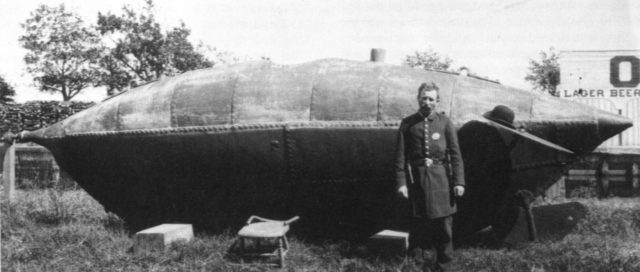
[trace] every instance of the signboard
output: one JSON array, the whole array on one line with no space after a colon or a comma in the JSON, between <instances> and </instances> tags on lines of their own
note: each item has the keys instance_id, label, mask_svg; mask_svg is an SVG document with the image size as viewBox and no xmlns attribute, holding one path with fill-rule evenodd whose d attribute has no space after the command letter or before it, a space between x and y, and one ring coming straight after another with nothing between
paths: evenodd
<instances>
[{"instance_id":1,"label":"signboard","mask_svg":"<svg viewBox=\"0 0 640 272\"><path fill-rule=\"evenodd\" d=\"M640 50L617 50L615 51L561 51L558 60L560 68L560 83L557 87L558 95L562 98L574 100L607 111L625 116L633 120L634 126L626 131L616 139L611 139L604 144L605 147L626 146L640 146Z\"/></svg>"},{"instance_id":2,"label":"signboard","mask_svg":"<svg viewBox=\"0 0 640 272\"><path fill-rule=\"evenodd\" d=\"M561 75L560 84L558 87L560 97L568 98L640 98L640 51L562 51L559 60Z\"/></svg>"}]
</instances>

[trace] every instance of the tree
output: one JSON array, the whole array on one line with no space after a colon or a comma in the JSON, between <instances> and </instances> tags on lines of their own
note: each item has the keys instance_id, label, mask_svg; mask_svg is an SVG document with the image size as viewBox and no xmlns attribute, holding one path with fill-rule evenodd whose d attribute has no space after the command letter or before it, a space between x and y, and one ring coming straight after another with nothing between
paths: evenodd
<instances>
[{"instance_id":1,"label":"tree","mask_svg":"<svg viewBox=\"0 0 640 272\"><path fill-rule=\"evenodd\" d=\"M528 73L524 79L528 81L533 85L534 89L543 91L555 96L558 95L556 88L560 81L560 71L558 61L559 56L552 46L548 52L540 51L540 60L538 61L531 59L529 61Z\"/></svg>"},{"instance_id":2,"label":"tree","mask_svg":"<svg viewBox=\"0 0 640 272\"><path fill-rule=\"evenodd\" d=\"M190 70L211 67L214 63L206 58L188 39L191 32L184 23L164 33L156 21L153 12L154 6L152 0L147 0L145 7L139 14L128 6L123 6L123 14L117 16L110 13L106 14L98 13L97 29L104 38L110 40L113 45L101 61L101 84L107 86L108 93L112 94L116 91L121 91L128 87L134 87L161 78L162 76L179 74Z\"/></svg>"},{"instance_id":3,"label":"tree","mask_svg":"<svg viewBox=\"0 0 640 272\"><path fill-rule=\"evenodd\" d=\"M15 95L15 91L13 87L5 81L3 77L1 75L0 78L0 103L4 103L11 102L13 101L12 95L13 97Z\"/></svg>"},{"instance_id":4,"label":"tree","mask_svg":"<svg viewBox=\"0 0 640 272\"><path fill-rule=\"evenodd\" d=\"M90 28L85 27L82 19L76 14L66 10L64 4L54 7L41 5L31 13L29 18L21 25L25 32L19 39L22 46L29 51L24 58L27 65L27 71L34 76L34 81L41 91L61 94L64 101L68 101L87 87L91 86L96 84L98 61L102 48L99 36Z\"/></svg>"},{"instance_id":5,"label":"tree","mask_svg":"<svg viewBox=\"0 0 640 272\"><path fill-rule=\"evenodd\" d=\"M419 67L426 70L449 71L451 64L453 60L446 56L442 56L438 53L432 50L431 48L426 51L417 51L412 55L407 55L402 63L413 68Z\"/></svg>"}]
</instances>

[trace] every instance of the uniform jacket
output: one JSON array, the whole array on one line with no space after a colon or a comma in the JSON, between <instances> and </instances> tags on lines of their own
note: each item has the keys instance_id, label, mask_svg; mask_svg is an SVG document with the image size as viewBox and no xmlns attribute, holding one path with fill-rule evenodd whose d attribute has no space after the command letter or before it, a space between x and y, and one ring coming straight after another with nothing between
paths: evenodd
<instances>
[{"instance_id":1,"label":"uniform jacket","mask_svg":"<svg viewBox=\"0 0 640 272\"><path fill-rule=\"evenodd\" d=\"M456 132L451 121L444 114L433 111L425 118L421 113L417 113L403 119L398 130L396 152L396 180L398 188L406 184L408 188L414 216L431 219L448 216L456 212L455 200L452 187L456 185L464 186L464 168ZM425 158L430 158L436 162L429 167L415 163L423 162ZM425 122L427 122L427 127L425 130Z\"/></svg>"}]
</instances>

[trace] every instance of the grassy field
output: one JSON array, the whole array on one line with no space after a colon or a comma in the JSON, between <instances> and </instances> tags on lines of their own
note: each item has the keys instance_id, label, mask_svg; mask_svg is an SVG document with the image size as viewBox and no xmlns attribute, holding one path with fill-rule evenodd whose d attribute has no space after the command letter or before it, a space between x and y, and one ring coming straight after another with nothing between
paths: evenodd
<instances>
[{"instance_id":1,"label":"grassy field","mask_svg":"<svg viewBox=\"0 0 640 272\"><path fill-rule=\"evenodd\" d=\"M2 202L2 222L1 239L2 271L262 271L275 270L259 262L241 265L226 254L235 240L233 229L219 235L196 234L194 241L186 244L174 244L167 252L134 254L131 250L133 242L123 223L117 216L105 212L102 206L81 190L73 191L40 190L36 191L18 191L14 203ZM589 210L587 217L568 235L560 240L538 242L512 248L496 249L474 248L461 248L456 250L457 260L452 269L456 271L640 271L640 199L631 199L580 200ZM320 244L304 241L293 237L285 271L420 271L417 267L401 258L389 258L367 253L361 245L340 241Z\"/></svg>"}]
</instances>

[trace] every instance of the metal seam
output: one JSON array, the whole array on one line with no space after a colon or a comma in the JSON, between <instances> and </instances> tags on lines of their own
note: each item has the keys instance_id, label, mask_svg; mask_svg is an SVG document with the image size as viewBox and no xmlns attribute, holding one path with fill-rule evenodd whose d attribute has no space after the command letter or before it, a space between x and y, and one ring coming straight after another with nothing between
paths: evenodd
<instances>
[{"instance_id":1,"label":"metal seam","mask_svg":"<svg viewBox=\"0 0 640 272\"><path fill-rule=\"evenodd\" d=\"M294 181L295 181L297 177L297 173L295 170L295 163L293 159L293 155L295 151L295 139L291 135L291 130L289 126L285 125L283 128L283 133L285 148L285 156L286 164L287 168L285 173L287 174L289 184L292 185Z\"/></svg>"},{"instance_id":2,"label":"metal seam","mask_svg":"<svg viewBox=\"0 0 640 272\"><path fill-rule=\"evenodd\" d=\"M449 111L448 115L449 117L453 117L452 112L453 114L453 105L455 100L456 88L460 79L459 77L460 76L456 77L452 87L451 90L451 100L449 104Z\"/></svg>"},{"instance_id":3,"label":"metal seam","mask_svg":"<svg viewBox=\"0 0 640 272\"><path fill-rule=\"evenodd\" d=\"M388 180L384 178L348 178L346 179L336 179L314 180L301 180L301 183L310 184L330 184L349 183L360 183L367 182L367 183L383 181Z\"/></svg>"},{"instance_id":4,"label":"metal seam","mask_svg":"<svg viewBox=\"0 0 640 272\"><path fill-rule=\"evenodd\" d=\"M520 165L513 167L514 172L515 171L519 171L526 170L532 168L542 167L549 166L563 166L569 163L571 163L571 160L565 161L555 160L551 160L549 161L539 162Z\"/></svg>"},{"instance_id":5,"label":"metal seam","mask_svg":"<svg viewBox=\"0 0 640 272\"><path fill-rule=\"evenodd\" d=\"M130 135L153 134L157 134L193 132L208 132L221 133L233 131L267 130L272 129L282 129L283 125L291 129L320 128L334 128L338 129L343 128L395 128L399 126L399 121L388 120L380 122L374 121L322 121L302 122L280 123L244 124L235 124L204 126L182 127L174 127L154 129L147 129L116 131L88 132L72 133L66 133L66 136L72 137L91 136L116 135ZM566 124L576 124L593 123L589 121L572 120L574 121L554 121ZM525 124L536 123L545 123L548 121L524 121ZM53 138L63 138L63 136L52 137Z\"/></svg>"},{"instance_id":6,"label":"metal seam","mask_svg":"<svg viewBox=\"0 0 640 272\"><path fill-rule=\"evenodd\" d=\"M386 78L385 72L383 68L378 67L381 71L379 76L378 77L378 82L380 82L380 84L378 88L377 89L377 108L376 121L380 122L382 119L382 114L381 110L382 106L382 91L384 88L383 79Z\"/></svg>"},{"instance_id":7,"label":"metal seam","mask_svg":"<svg viewBox=\"0 0 640 272\"><path fill-rule=\"evenodd\" d=\"M533 119L534 115L533 117L533 111L535 99L537 97L533 96L531 99L531 101L529 111L529 120Z\"/></svg>"},{"instance_id":8,"label":"metal seam","mask_svg":"<svg viewBox=\"0 0 640 272\"><path fill-rule=\"evenodd\" d=\"M177 92L178 86L180 85L175 84L174 85L171 91L170 98L169 108L170 118L170 125L171 127L175 127L178 126L178 121L174 111L175 111L175 95Z\"/></svg>"},{"instance_id":9,"label":"metal seam","mask_svg":"<svg viewBox=\"0 0 640 272\"><path fill-rule=\"evenodd\" d=\"M309 121L312 121L314 106L314 96L316 88L315 86L315 82L313 82L312 85L310 96L309 114Z\"/></svg>"},{"instance_id":10,"label":"metal seam","mask_svg":"<svg viewBox=\"0 0 640 272\"><path fill-rule=\"evenodd\" d=\"M284 123L258 124L242 124L226 125L204 126L176 127L153 129L145 129L118 131L86 132L76 133L72 133L65 135L69 137L98 136L114 136L119 135L123 136L130 135L149 135L173 133L190 133L194 132L211 133L221 133L237 131L269 130L280 129L285 126L289 129L322 128L332 129L353 128L394 128L399 126L399 121L386 121L382 122L370 121L318 121L314 122ZM63 136L51 138L63 138Z\"/></svg>"},{"instance_id":11,"label":"metal seam","mask_svg":"<svg viewBox=\"0 0 640 272\"><path fill-rule=\"evenodd\" d=\"M232 88L231 98L230 109L230 124L234 124L235 118L235 111L234 113L235 107L235 99L237 86L239 81L240 75L237 74L234 81Z\"/></svg>"},{"instance_id":12,"label":"metal seam","mask_svg":"<svg viewBox=\"0 0 640 272\"><path fill-rule=\"evenodd\" d=\"M309 121L313 121L313 112L314 108L313 106L315 101L314 100L315 93L317 89L316 86L316 81L321 70L326 70L329 64L325 63L320 63L314 74L312 75L311 84L309 107Z\"/></svg>"},{"instance_id":13,"label":"metal seam","mask_svg":"<svg viewBox=\"0 0 640 272\"><path fill-rule=\"evenodd\" d=\"M121 98L120 100L116 101L116 111L115 115L116 127L116 131L121 131L122 129L122 122L120 109L122 100ZM67 134L66 132L65 130L65 134Z\"/></svg>"}]
</instances>

